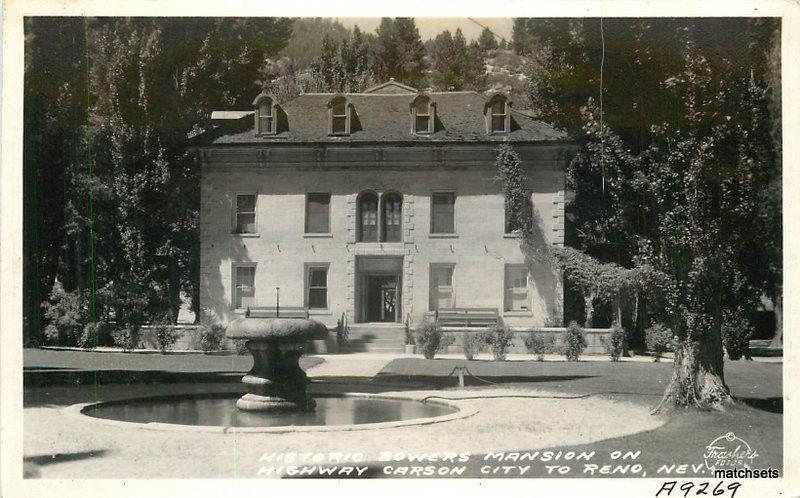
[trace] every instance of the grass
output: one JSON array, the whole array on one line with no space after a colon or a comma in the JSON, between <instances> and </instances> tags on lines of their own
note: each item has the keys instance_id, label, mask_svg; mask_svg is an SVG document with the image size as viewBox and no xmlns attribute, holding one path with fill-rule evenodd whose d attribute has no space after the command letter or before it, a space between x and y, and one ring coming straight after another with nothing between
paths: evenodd
<instances>
[{"instance_id":1,"label":"grass","mask_svg":"<svg viewBox=\"0 0 800 498\"><path fill-rule=\"evenodd\" d=\"M703 455L706 445L721 435L732 432L752 446L760 456L753 463L754 468L776 468L782 471L783 443L782 363L736 361L725 364L726 381L738 401L736 407L724 413L678 410L658 429L584 445L547 448L538 451L595 451L595 465L639 464L644 477L714 477L705 473ZM651 408L657 404L671 375L672 363L633 362L497 361L448 359L397 358L388 362L374 378L331 377L313 385L323 391L350 390L377 392L410 390L453 390L458 380L452 373L456 367L466 367L465 394L478 395L489 390L513 393L522 388L561 395L598 396ZM249 369L253 359L247 356L171 355L150 355L26 350L24 354L25 372L25 407L64 404L93 399L97 396L106 399L145 395L156 389L160 392L203 392L210 387L201 382L229 382L232 389L239 388L239 374ZM76 385L50 382L65 373L108 376L98 393ZM473 455L466 467L465 477L503 477L503 474L484 474L484 466L523 465L527 463L485 461L482 455ZM524 477L592 477L581 463L570 462L571 471L566 474L549 474L544 462L536 462ZM641 451L635 460L620 462L609 457L612 451ZM374 461L368 474L382 476L382 464ZM598 470L594 477L631 477L627 474L601 475ZM303 358L305 369L320 359ZM690 466L682 475L680 465L699 465L694 472ZM531 448L518 448L521 453ZM674 466L664 471L663 465Z\"/></svg>"},{"instance_id":2,"label":"grass","mask_svg":"<svg viewBox=\"0 0 800 498\"><path fill-rule=\"evenodd\" d=\"M644 477L691 476L712 477L705 468L703 456L707 444L728 432L732 432L750 444L760 455L753 463L755 468L775 468L782 471L783 442L782 419L782 364L737 361L725 363L726 381L737 400L736 406L727 412L709 412L694 410L676 410L670 415L666 424L654 430L584 445L546 448L553 451L596 452L592 464L598 465L594 475L587 473L583 463L567 463L572 468L568 474L549 473L544 464L532 465L527 477L631 477L631 474L599 474L602 465L639 464ZM603 396L625 402L651 407L657 404L671 375L672 363L628 362L501 362L442 359L432 360L401 358L390 362L376 378L385 381L421 382L441 388L452 388L456 381L449 373L457 366L465 366L474 376L466 378L466 388L472 394L490 387L526 387L566 394ZM486 466L518 465L518 463L485 461L483 455L470 458L465 477L505 477L501 475L487 475L480 470ZM641 451L637 459L623 462L609 458L613 451ZM519 452L530 451L520 447Z\"/></svg>"}]
</instances>

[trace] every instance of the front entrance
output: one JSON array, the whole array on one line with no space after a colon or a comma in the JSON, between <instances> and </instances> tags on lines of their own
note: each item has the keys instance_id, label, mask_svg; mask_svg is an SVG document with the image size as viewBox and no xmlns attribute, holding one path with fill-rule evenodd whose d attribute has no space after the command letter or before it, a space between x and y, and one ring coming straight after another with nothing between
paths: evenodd
<instances>
[{"instance_id":1,"label":"front entrance","mask_svg":"<svg viewBox=\"0 0 800 498\"><path fill-rule=\"evenodd\" d=\"M371 275L366 275L366 321L371 322L399 322L398 307L399 288L397 276Z\"/></svg>"},{"instance_id":2,"label":"front entrance","mask_svg":"<svg viewBox=\"0 0 800 498\"><path fill-rule=\"evenodd\" d=\"M358 322L393 322L398 323L402 321L402 301L401 297L402 281L402 257L381 257L359 256L357 260L356 268L357 272L356 277L356 314Z\"/></svg>"}]
</instances>

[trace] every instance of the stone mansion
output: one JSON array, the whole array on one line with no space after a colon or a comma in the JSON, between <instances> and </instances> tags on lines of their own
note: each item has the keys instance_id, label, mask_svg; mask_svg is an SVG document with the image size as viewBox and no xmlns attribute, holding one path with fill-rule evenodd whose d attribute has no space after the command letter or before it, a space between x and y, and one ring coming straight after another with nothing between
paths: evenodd
<instances>
[{"instance_id":1,"label":"stone mansion","mask_svg":"<svg viewBox=\"0 0 800 498\"><path fill-rule=\"evenodd\" d=\"M381 322L417 324L433 310L460 308L494 309L510 327L542 326L549 316L561 312L561 288L550 278L528 272L518 238L504 211L504 199L494 164L498 144L508 141L520 155L530 182L531 201L537 209L549 244L563 245L564 225L565 166L573 149L562 133L519 109L502 92L487 96L474 92L423 92L392 80L359 93L339 94L306 93L284 103L267 94L258 95L248 111L215 111L212 116L217 128L193 149L201 164L200 273L200 304L226 321L255 308L298 307L307 308L309 315L333 328L344 313L350 324L366 323L379 328Z\"/></svg>"}]
</instances>

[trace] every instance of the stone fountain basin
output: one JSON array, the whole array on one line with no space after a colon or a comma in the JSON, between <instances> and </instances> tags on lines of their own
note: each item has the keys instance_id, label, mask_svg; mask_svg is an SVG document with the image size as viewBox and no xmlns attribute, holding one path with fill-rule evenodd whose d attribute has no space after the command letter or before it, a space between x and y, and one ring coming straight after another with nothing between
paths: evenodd
<instances>
[{"instance_id":1,"label":"stone fountain basin","mask_svg":"<svg viewBox=\"0 0 800 498\"><path fill-rule=\"evenodd\" d=\"M231 339L258 340L270 340L299 341L323 339L328 335L328 329L325 325L318 321L310 319L286 318L258 318L245 317L232 321L229 325L226 332L227 337Z\"/></svg>"}]
</instances>

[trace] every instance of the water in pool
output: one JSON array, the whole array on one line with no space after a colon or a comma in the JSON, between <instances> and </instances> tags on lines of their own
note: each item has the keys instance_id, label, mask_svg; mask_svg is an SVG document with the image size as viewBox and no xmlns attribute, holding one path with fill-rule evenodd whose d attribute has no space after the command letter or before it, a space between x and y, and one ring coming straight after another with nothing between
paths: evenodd
<instances>
[{"instance_id":1,"label":"water in pool","mask_svg":"<svg viewBox=\"0 0 800 498\"><path fill-rule=\"evenodd\" d=\"M316 411L309 413L292 413L270 414L241 411L235 407L237 397L181 397L157 398L98 404L83 409L85 414L93 417L139 423L157 422L161 423L203 426L249 427L304 426L334 426L408 420L440 416L456 412L455 408L441 404L402 400L350 397L317 397Z\"/></svg>"}]
</instances>

